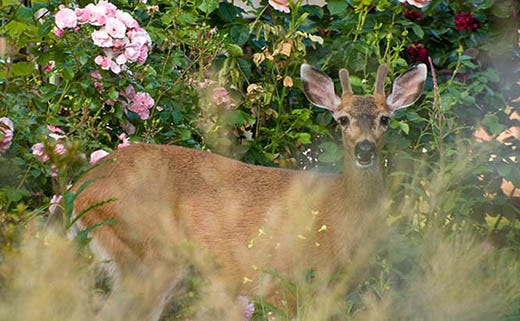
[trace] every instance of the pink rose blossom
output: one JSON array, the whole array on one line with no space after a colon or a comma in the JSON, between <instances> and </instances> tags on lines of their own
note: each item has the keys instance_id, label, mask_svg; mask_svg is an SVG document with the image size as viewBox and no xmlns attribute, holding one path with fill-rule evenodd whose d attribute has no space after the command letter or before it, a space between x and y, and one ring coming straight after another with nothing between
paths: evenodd
<instances>
[{"instance_id":1,"label":"pink rose blossom","mask_svg":"<svg viewBox=\"0 0 520 321\"><path fill-rule=\"evenodd\" d=\"M92 4L94 3L90 3L83 9L87 11L87 13L84 13L85 17L88 16L89 18L88 23L94 26L101 26L105 24L106 22L107 17L105 9L103 7Z\"/></svg>"},{"instance_id":2,"label":"pink rose blossom","mask_svg":"<svg viewBox=\"0 0 520 321\"><path fill-rule=\"evenodd\" d=\"M131 62L136 62L139 58L141 55L141 49L142 45L138 43L129 43L125 48L124 55L127 60Z\"/></svg>"},{"instance_id":3,"label":"pink rose blossom","mask_svg":"<svg viewBox=\"0 0 520 321\"><path fill-rule=\"evenodd\" d=\"M107 57L97 56L94 61L97 64L104 70L106 70L110 69L112 62L111 58L109 57Z\"/></svg>"},{"instance_id":4,"label":"pink rose blossom","mask_svg":"<svg viewBox=\"0 0 520 321\"><path fill-rule=\"evenodd\" d=\"M56 215L57 214L57 210L61 203L63 198L62 195L53 195L53 196L50 201L49 211L52 215Z\"/></svg>"},{"instance_id":5,"label":"pink rose blossom","mask_svg":"<svg viewBox=\"0 0 520 321\"><path fill-rule=\"evenodd\" d=\"M96 163L103 158L109 154L109 153L105 151L100 149L101 150L97 150L92 153L91 152L90 159L90 164L94 164Z\"/></svg>"},{"instance_id":6,"label":"pink rose blossom","mask_svg":"<svg viewBox=\"0 0 520 321\"><path fill-rule=\"evenodd\" d=\"M145 62L148 56L148 47L144 45L140 47L140 53L138 59L137 58L137 63L142 64Z\"/></svg>"},{"instance_id":7,"label":"pink rose blossom","mask_svg":"<svg viewBox=\"0 0 520 321\"><path fill-rule=\"evenodd\" d=\"M90 74L91 77L98 80L102 80L103 78L100 73L99 70L94 70L96 71L91 71Z\"/></svg>"},{"instance_id":8,"label":"pink rose blossom","mask_svg":"<svg viewBox=\"0 0 520 321\"><path fill-rule=\"evenodd\" d=\"M0 117L0 152L4 152L10 147L12 143L13 133L13 123L10 119L6 117L2 117L1 119Z\"/></svg>"},{"instance_id":9,"label":"pink rose blossom","mask_svg":"<svg viewBox=\"0 0 520 321\"><path fill-rule=\"evenodd\" d=\"M44 71L46 72L50 72L54 69L55 65L55 61L54 60L50 60L43 68Z\"/></svg>"},{"instance_id":10,"label":"pink rose blossom","mask_svg":"<svg viewBox=\"0 0 520 321\"><path fill-rule=\"evenodd\" d=\"M286 13L290 13L289 2L289 0L268 0L268 2L275 10Z\"/></svg>"},{"instance_id":11,"label":"pink rose blossom","mask_svg":"<svg viewBox=\"0 0 520 321\"><path fill-rule=\"evenodd\" d=\"M105 48L105 47L109 47L113 46L114 42L113 38L109 35L106 29L102 28L102 29L94 31L91 36L94 43L97 46Z\"/></svg>"},{"instance_id":12,"label":"pink rose blossom","mask_svg":"<svg viewBox=\"0 0 520 321\"><path fill-rule=\"evenodd\" d=\"M134 98L136 94L134 87L132 85L128 85L125 89L125 91L123 95L124 96L128 98L130 100L134 99Z\"/></svg>"},{"instance_id":13,"label":"pink rose blossom","mask_svg":"<svg viewBox=\"0 0 520 321\"><path fill-rule=\"evenodd\" d=\"M112 37L115 38L123 38L125 37L126 29L127 29L124 23L122 22L118 19L114 17L110 18L108 18L105 27L106 32Z\"/></svg>"},{"instance_id":14,"label":"pink rose blossom","mask_svg":"<svg viewBox=\"0 0 520 321\"><path fill-rule=\"evenodd\" d=\"M119 65L117 62L113 61L112 62L110 68L110 69L113 73L118 74L123 70L125 70L125 65Z\"/></svg>"},{"instance_id":15,"label":"pink rose blossom","mask_svg":"<svg viewBox=\"0 0 520 321\"><path fill-rule=\"evenodd\" d=\"M142 28L140 26L129 31L127 34L132 43L138 43L142 45L146 45L151 46L151 39L148 33Z\"/></svg>"},{"instance_id":16,"label":"pink rose blossom","mask_svg":"<svg viewBox=\"0 0 520 321\"><path fill-rule=\"evenodd\" d=\"M47 162L49 160L49 156L45 153L45 146L42 142L34 144L31 148L32 150L32 154L40 158L43 162Z\"/></svg>"},{"instance_id":17,"label":"pink rose blossom","mask_svg":"<svg viewBox=\"0 0 520 321\"><path fill-rule=\"evenodd\" d=\"M102 0L97 4L97 7L102 9L107 17L107 18L114 17L115 17L117 11L117 7L108 1Z\"/></svg>"},{"instance_id":18,"label":"pink rose blossom","mask_svg":"<svg viewBox=\"0 0 520 321\"><path fill-rule=\"evenodd\" d=\"M65 9L62 5L57 15L58 19L57 26L54 31L56 35L62 36L64 26L71 27L75 24L64 19L66 18L75 17L77 24L91 24L89 25L100 27L92 32L91 37L94 44L99 47L103 48L104 56L97 56L94 61L105 70L110 70L117 74L124 70L127 70L127 62L143 64L146 60L152 44L150 36L138 23L130 14L116 8L116 6L105 0L101 0L96 4L90 3L83 8L79 8L74 11L70 9Z\"/></svg>"},{"instance_id":19,"label":"pink rose blossom","mask_svg":"<svg viewBox=\"0 0 520 321\"><path fill-rule=\"evenodd\" d=\"M155 102L153 98L147 93L141 92L137 92L131 103L129 105L128 110L137 113L142 120L145 120L149 118L150 110L153 106Z\"/></svg>"},{"instance_id":20,"label":"pink rose blossom","mask_svg":"<svg viewBox=\"0 0 520 321\"><path fill-rule=\"evenodd\" d=\"M115 17L121 21L127 28L138 28L139 26L138 22L129 14L126 12L119 10L117 10L116 13Z\"/></svg>"},{"instance_id":21,"label":"pink rose blossom","mask_svg":"<svg viewBox=\"0 0 520 321\"><path fill-rule=\"evenodd\" d=\"M55 154L64 155L67 150L64 144L60 143L56 144L54 151Z\"/></svg>"},{"instance_id":22,"label":"pink rose blossom","mask_svg":"<svg viewBox=\"0 0 520 321\"><path fill-rule=\"evenodd\" d=\"M54 28L53 28L52 32L58 37L62 37L64 32L64 30L56 27Z\"/></svg>"},{"instance_id":23,"label":"pink rose blossom","mask_svg":"<svg viewBox=\"0 0 520 321\"><path fill-rule=\"evenodd\" d=\"M65 134L65 132L60 128L54 125L48 125L46 126L48 130L54 133L58 133ZM66 136L62 136L59 138L63 138Z\"/></svg>"},{"instance_id":24,"label":"pink rose blossom","mask_svg":"<svg viewBox=\"0 0 520 321\"><path fill-rule=\"evenodd\" d=\"M222 87L218 87L213 89L213 93L210 99L214 104L220 107L223 107L227 109L231 106L230 105L231 101L228 93L226 89Z\"/></svg>"},{"instance_id":25,"label":"pink rose blossom","mask_svg":"<svg viewBox=\"0 0 520 321\"><path fill-rule=\"evenodd\" d=\"M123 133L119 135L119 139L123 140L122 141L122 143L118 144L117 147L118 149L126 147L130 145L131 144L128 137L127 137L125 133Z\"/></svg>"},{"instance_id":26,"label":"pink rose blossom","mask_svg":"<svg viewBox=\"0 0 520 321\"><path fill-rule=\"evenodd\" d=\"M77 8L75 9L75 13L77 17L77 20L78 24L82 24L89 23L90 20L92 15L91 10L88 7L84 8Z\"/></svg>"},{"instance_id":27,"label":"pink rose blossom","mask_svg":"<svg viewBox=\"0 0 520 321\"><path fill-rule=\"evenodd\" d=\"M77 25L77 18L76 14L73 10L60 6L60 10L56 13L55 18L55 22L56 26L60 29L71 28L75 28Z\"/></svg>"},{"instance_id":28,"label":"pink rose blossom","mask_svg":"<svg viewBox=\"0 0 520 321\"><path fill-rule=\"evenodd\" d=\"M421 8L427 5L431 0L399 0L400 3L407 3L416 7Z\"/></svg>"}]
</instances>

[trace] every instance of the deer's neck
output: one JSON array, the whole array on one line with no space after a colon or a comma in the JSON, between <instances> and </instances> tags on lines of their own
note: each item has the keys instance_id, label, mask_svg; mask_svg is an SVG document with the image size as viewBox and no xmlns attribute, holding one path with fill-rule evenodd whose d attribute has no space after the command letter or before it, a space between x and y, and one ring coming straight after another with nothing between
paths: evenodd
<instances>
[{"instance_id":1,"label":"deer's neck","mask_svg":"<svg viewBox=\"0 0 520 321\"><path fill-rule=\"evenodd\" d=\"M343 180L345 195L347 202L346 206L352 210L361 214L365 211L373 210L381 204L384 192L382 169L379 165L376 165L372 168L364 169L356 167L355 162L347 162L344 169Z\"/></svg>"}]
</instances>

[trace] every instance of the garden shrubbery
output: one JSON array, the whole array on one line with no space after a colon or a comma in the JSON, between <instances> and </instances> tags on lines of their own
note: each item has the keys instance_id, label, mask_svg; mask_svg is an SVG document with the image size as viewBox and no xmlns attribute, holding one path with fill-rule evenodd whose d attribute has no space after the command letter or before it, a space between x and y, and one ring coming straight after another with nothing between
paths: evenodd
<instances>
[{"instance_id":1,"label":"garden shrubbery","mask_svg":"<svg viewBox=\"0 0 520 321\"><path fill-rule=\"evenodd\" d=\"M247 11L231 2L212 0L174 1L153 0L131 1L20 1L4 0L0 8L0 233L1 263L5 253L16 252L22 231L32 222L46 223L54 220L64 206L60 201L68 186L94 162L111 151L138 142L181 145L210 151L256 164L333 172L342 170L338 127L328 112L312 108L302 93L298 69L305 61L334 75L342 67L349 69L355 94L371 94L378 64L388 63L391 79L417 62L428 64L429 76L424 98L413 107L398 112L391 122L385 150L385 169L390 198L388 221L409 244L420 244L438 227L449 240L469 230L479 239L509 254L520 249L520 172L518 163L520 87L519 4L513 0L446 1L328 0L324 6L308 5L301 1L269 0ZM413 270L406 259L391 262L382 253L372 278L366 281L363 290L371 289L382 302L396 275ZM374 302L351 293L349 315L355 315ZM518 297L511 311L498 311L513 317L520 317ZM433 277L410 291L423 291ZM486 286L498 285L491 276L485 275ZM429 250L440 263L442 256L437 248ZM441 304L441 298L420 301ZM471 261L471 272L476 272L477 261ZM463 255L464 250L454 249L454 255ZM431 274L423 269L414 276ZM510 274L497 272L496 279Z\"/></svg>"}]
</instances>

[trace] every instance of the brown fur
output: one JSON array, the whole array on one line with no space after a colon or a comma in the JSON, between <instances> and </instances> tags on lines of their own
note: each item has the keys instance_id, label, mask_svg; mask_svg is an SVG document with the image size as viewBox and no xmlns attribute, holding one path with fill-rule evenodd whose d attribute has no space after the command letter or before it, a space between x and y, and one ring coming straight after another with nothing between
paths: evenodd
<instances>
[{"instance_id":1,"label":"brown fur","mask_svg":"<svg viewBox=\"0 0 520 321\"><path fill-rule=\"evenodd\" d=\"M352 120L351 126L343 129L343 143L345 147L345 171L343 175L323 174L250 165L210 153L175 146L138 144L115 151L100 165L88 172L76 185L75 191L86 179L95 179L78 197L75 204L75 214L91 206L115 197L115 201L93 209L79 221L82 228L113 219L116 225L102 225L92 231L95 246L103 257L114 260L120 280L129 275L142 275L147 286L142 289L142 311L131 316L137 320L146 318L154 320L158 318L166 295L174 288L185 271L183 267L190 260L176 246L190 242L212 259L214 269L207 269L208 273L217 275L231 297L239 295L272 295L277 287L274 279L264 272L273 270L289 281L304 280L306 271L313 269L319 278L328 278L332 272L354 271L368 254L376 234L380 232L380 201L383 193L381 168L378 164L361 170L354 165L353 146L361 140L369 140L375 143L379 155L385 129L377 125L381 113L390 114L391 110L386 106L384 97L378 94L372 97L355 96L347 93L333 111L336 117L347 113ZM331 93L321 88L311 88L313 93L331 97ZM108 320L110 313L102 311L103 317Z\"/></svg>"}]
</instances>

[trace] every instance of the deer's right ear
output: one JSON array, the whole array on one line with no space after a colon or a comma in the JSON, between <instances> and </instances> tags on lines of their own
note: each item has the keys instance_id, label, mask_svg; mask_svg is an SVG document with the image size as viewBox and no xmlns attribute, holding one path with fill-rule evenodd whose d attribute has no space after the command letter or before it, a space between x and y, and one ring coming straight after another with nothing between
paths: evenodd
<instances>
[{"instance_id":1,"label":"deer's right ear","mask_svg":"<svg viewBox=\"0 0 520 321\"><path fill-rule=\"evenodd\" d=\"M334 112L339 104L341 99L336 95L332 79L327 75L321 71L317 70L306 64L301 64L301 79L303 86L304 92L308 100L313 104L319 107L327 109Z\"/></svg>"},{"instance_id":2,"label":"deer's right ear","mask_svg":"<svg viewBox=\"0 0 520 321\"><path fill-rule=\"evenodd\" d=\"M422 63L415 66L394 80L391 94L386 99L387 106L393 111L398 109L407 107L416 102L421 95L423 90L427 75L427 69L425 64Z\"/></svg>"}]
</instances>

